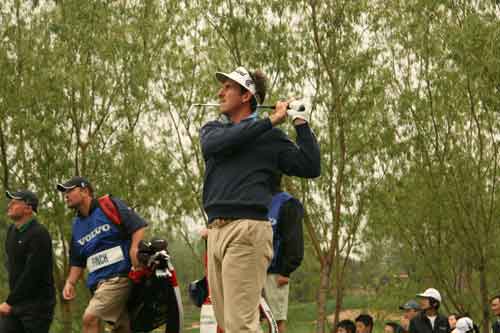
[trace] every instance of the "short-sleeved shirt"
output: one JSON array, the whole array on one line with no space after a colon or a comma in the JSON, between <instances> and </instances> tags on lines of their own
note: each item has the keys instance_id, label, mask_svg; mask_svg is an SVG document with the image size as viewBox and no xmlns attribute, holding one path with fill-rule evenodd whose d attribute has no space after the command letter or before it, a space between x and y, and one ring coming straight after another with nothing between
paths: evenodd
<instances>
[{"instance_id":1,"label":"short-sleeved shirt","mask_svg":"<svg viewBox=\"0 0 500 333\"><path fill-rule=\"evenodd\" d=\"M79 267L87 268L89 272L87 282L87 286L91 289L95 288L99 281L113 277L127 274L130 270L131 264L129 252L131 241L131 235L139 229L144 227L148 224L136 213L123 202L116 198L111 198L118 209L120 215L121 225L116 225L108 218L100 207L98 202L95 198L92 202L88 217L79 215L74 220L72 228L72 236L70 252L70 265Z\"/></svg>"}]
</instances>

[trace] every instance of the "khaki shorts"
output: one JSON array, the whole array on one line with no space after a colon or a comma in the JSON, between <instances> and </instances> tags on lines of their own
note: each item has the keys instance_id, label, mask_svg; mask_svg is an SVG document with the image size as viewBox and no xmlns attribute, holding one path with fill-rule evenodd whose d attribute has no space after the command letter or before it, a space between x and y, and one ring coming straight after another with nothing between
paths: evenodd
<instances>
[{"instance_id":1,"label":"khaki shorts","mask_svg":"<svg viewBox=\"0 0 500 333\"><path fill-rule=\"evenodd\" d=\"M278 321L286 320L287 318L288 305L289 291L289 284L278 287L276 280L278 274L268 274L266 280L264 288L264 296L273 314L274 319Z\"/></svg>"},{"instance_id":2,"label":"khaki shorts","mask_svg":"<svg viewBox=\"0 0 500 333\"><path fill-rule=\"evenodd\" d=\"M127 309L127 301L132 287L131 282L127 277L114 277L100 282L85 311L107 322L114 324L113 332L129 332L129 321Z\"/></svg>"}]
</instances>

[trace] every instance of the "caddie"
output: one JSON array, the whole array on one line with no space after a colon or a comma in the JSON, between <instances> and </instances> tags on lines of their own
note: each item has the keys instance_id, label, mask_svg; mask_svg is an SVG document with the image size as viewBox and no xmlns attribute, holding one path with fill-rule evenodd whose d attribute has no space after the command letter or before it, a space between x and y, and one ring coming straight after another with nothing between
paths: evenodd
<instances>
[{"instance_id":1,"label":"caddie","mask_svg":"<svg viewBox=\"0 0 500 333\"><path fill-rule=\"evenodd\" d=\"M83 333L98 333L101 319L113 325L112 332L121 333L131 332L128 314L126 305L131 288L131 283L128 277L128 272L140 266L137 259L138 244L143 237L146 225L145 221L122 201L116 198L111 199L119 214L120 225L116 223L106 214L106 210L94 196L94 191L90 182L82 177L76 176L65 182L57 185L57 189L64 193L64 197L67 207L74 209L76 213L72 228L72 238L70 248L70 270L63 291L63 297L67 300L73 300L76 295L75 286L83 274L84 270L88 269L87 286L92 291L92 296L83 316Z\"/></svg>"}]
</instances>

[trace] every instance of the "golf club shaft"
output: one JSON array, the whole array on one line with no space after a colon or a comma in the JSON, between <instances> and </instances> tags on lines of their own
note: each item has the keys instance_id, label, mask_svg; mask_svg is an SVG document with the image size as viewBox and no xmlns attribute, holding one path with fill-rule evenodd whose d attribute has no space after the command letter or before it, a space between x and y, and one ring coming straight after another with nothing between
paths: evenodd
<instances>
[{"instance_id":1,"label":"golf club shaft","mask_svg":"<svg viewBox=\"0 0 500 333\"><path fill-rule=\"evenodd\" d=\"M200 103L198 104L194 104L194 106L203 107L218 107L221 105L217 103ZM304 105L298 105L294 107L291 107L289 104L288 109L292 109L296 111L305 111L305 109ZM276 106L274 105L257 105L257 108L264 109L275 109Z\"/></svg>"}]
</instances>

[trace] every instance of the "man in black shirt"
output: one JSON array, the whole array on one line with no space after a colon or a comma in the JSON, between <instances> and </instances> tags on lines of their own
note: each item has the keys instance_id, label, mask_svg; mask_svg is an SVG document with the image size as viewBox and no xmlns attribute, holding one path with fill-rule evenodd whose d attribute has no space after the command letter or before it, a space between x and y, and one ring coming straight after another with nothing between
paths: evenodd
<instances>
[{"instance_id":1,"label":"man in black shirt","mask_svg":"<svg viewBox=\"0 0 500 333\"><path fill-rule=\"evenodd\" d=\"M442 300L440 293L434 288L429 288L423 293L416 295L419 299L420 303L421 312L410 321L409 333L447 333L451 332L447 316L440 315L438 311Z\"/></svg>"},{"instance_id":2,"label":"man in black shirt","mask_svg":"<svg viewBox=\"0 0 500 333\"><path fill-rule=\"evenodd\" d=\"M7 256L7 262L6 267L8 272L10 292L5 302L0 305L0 333L48 333L52 320L55 303L54 283L52 274L53 262L53 254L51 237L45 227L38 222L34 216L33 212L37 212L38 202L36 195L32 192L26 190L15 192L5 192L9 200L7 216L15 222L8 229L5 245L5 249Z\"/></svg>"},{"instance_id":3,"label":"man in black shirt","mask_svg":"<svg viewBox=\"0 0 500 333\"><path fill-rule=\"evenodd\" d=\"M271 201L271 183L273 175L280 173L302 177L311 178L320 176L320 156L319 147L304 115L293 115L292 119L297 135L297 143L292 142L283 131L275 127L287 119L288 102L277 102L274 113L263 119L259 119L256 113L257 104L264 101L266 91L265 78L261 72L250 73L242 66L229 74L219 73L215 75L222 85L219 91L220 112L226 117L226 121L211 121L204 125L200 132L201 148L205 164L205 172L203 194L203 204L209 220L208 247L208 278L213 305L218 324L228 333L258 332L258 307L268 267L272 256L272 228L267 218L268 206Z\"/></svg>"}]
</instances>

